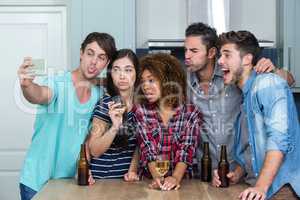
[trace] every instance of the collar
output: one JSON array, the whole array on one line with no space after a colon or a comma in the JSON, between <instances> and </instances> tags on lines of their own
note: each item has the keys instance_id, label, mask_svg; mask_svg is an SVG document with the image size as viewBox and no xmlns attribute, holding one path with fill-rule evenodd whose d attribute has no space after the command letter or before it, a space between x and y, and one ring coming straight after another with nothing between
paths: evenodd
<instances>
[{"instance_id":1,"label":"collar","mask_svg":"<svg viewBox=\"0 0 300 200\"><path fill-rule=\"evenodd\" d=\"M252 87L254 81L257 75L257 73L253 70L250 76L246 82L242 89L244 96L246 96L248 92L249 92Z\"/></svg>"},{"instance_id":2,"label":"collar","mask_svg":"<svg viewBox=\"0 0 300 200\"><path fill-rule=\"evenodd\" d=\"M213 75L211 80L213 80L215 77L219 77L223 78L223 71L221 69L220 65L218 65L217 61L214 67L214 70ZM193 87L195 87L199 84L199 80L198 80L196 72L192 72L194 73L189 73L188 76L190 77L190 81Z\"/></svg>"}]
</instances>

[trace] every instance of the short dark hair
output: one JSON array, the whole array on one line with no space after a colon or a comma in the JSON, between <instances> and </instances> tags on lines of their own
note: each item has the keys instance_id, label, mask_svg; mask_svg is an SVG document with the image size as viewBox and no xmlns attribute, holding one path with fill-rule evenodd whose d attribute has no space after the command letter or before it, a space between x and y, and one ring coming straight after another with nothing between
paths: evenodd
<instances>
[{"instance_id":1,"label":"short dark hair","mask_svg":"<svg viewBox=\"0 0 300 200\"><path fill-rule=\"evenodd\" d=\"M244 55L249 53L253 55L252 64L255 66L259 58L261 50L257 39L251 32L242 30L243 31L231 31L226 33L222 33L219 37L219 47L229 43L235 44L237 48L240 52L241 56L245 56Z\"/></svg>"},{"instance_id":2,"label":"short dark hair","mask_svg":"<svg viewBox=\"0 0 300 200\"><path fill-rule=\"evenodd\" d=\"M119 91L118 90L114 84L112 79L111 72L113 65L114 61L126 57L131 61L134 67L136 74L135 88L136 86L137 88L138 80L139 68L139 64L138 59L135 53L130 49L121 49L116 52L117 53L113 56L112 60L108 66L107 71L107 92L110 96L114 96L119 95Z\"/></svg>"},{"instance_id":3,"label":"short dark hair","mask_svg":"<svg viewBox=\"0 0 300 200\"><path fill-rule=\"evenodd\" d=\"M109 60L111 60L116 51L116 47L114 38L110 35L106 33L93 32L89 34L88 34L84 41L82 42L81 47L81 51L84 52L87 45L91 43L96 41L99 46L104 50Z\"/></svg>"},{"instance_id":4,"label":"short dark hair","mask_svg":"<svg viewBox=\"0 0 300 200\"><path fill-rule=\"evenodd\" d=\"M217 47L217 42L218 38L216 30L208 25L200 22L198 23L193 23L187 27L186 31L185 32L185 37L193 36L197 36L201 37L203 44L206 46L207 50L207 52L210 48L215 47Z\"/></svg>"},{"instance_id":5,"label":"short dark hair","mask_svg":"<svg viewBox=\"0 0 300 200\"><path fill-rule=\"evenodd\" d=\"M162 98L168 97L165 99L165 103L173 107L177 107L178 106L186 101L186 89L187 85L186 80L186 74L179 60L173 56L165 53L158 53L156 54L150 54L145 56L141 58L140 63L140 68L141 66L139 77L141 77L143 72L147 70L155 77L159 80ZM143 97L137 101L140 103L146 103L146 100L143 95L141 86L138 91L139 97Z\"/></svg>"}]
</instances>

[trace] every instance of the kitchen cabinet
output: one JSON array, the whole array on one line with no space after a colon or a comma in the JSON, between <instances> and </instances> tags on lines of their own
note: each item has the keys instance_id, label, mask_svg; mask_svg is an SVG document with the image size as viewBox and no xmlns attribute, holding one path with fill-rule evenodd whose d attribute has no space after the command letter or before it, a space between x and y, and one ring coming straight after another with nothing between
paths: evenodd
<instances>
[{"instance_id":1,"label":"kitchen cabinet","mask_svg":"<svg viewBox=\"0 0 300 200\"><path fill-rule=\"evenodd\" d=\"M69 13L70 32L71 42L70 40L71 50L71 64L72 68L78 67L79 61L79 50L81 43L88 33L96 31L99 32L106 32L110 34L114 37L116 42L117 48L129 48L135 50L135 0L109 0L111 1L103 0L78 0L74 1L69 1L70 15Z\"/></svg>"},{"instance_id":2,"label":"kitchen cabinet","mask_svg":"<svg viewBox=\"0 0 300 200\"><path fill-rule=\"evenodd\" d=\"M300 92L300 54L299 56L300 48L300 12L296 12L300 9L300 0L289 0L287 1L278 1L278 13L279 11L278 20L279 24L278 28L279 28L278 32L281 50L281 62L284 68L290 71L293 75L296 81L296 82L293 88L295 92Z\"/></svg>"}]
</instances>

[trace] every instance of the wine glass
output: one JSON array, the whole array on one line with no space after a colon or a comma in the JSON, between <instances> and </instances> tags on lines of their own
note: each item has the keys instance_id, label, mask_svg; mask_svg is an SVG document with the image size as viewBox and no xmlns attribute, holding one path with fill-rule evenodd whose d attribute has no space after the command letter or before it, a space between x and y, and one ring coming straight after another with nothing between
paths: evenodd
<instances>
[{"instance_id":1,"label":"wine glass","mask_svg":"<svg viewBox=\"0 0 300 200\"><path fill-rule=\"evenodd\" d=\"M161 182L163 185L164 180L164 176L166 175L169 170L170 165L170 161L168 159L166 155L158 155L156 160L155 163L155 168L160 177Z\"/></svg>"},{"instance_id":2,"label":"wine glass","mask_svg":"<svg viewBox=\"0 0 300 200\"><path fill-rule=\"evenodd\" d=\"M121 125L119 130L114 140L114 142L117 147L122 147L120 148L127 147L128 145L128 140L129 138L127 134L127 116L126 105L124 101L120 95L116 95L118 96L114 96L110 99L115 103L117 103L121 105L116 108L120 109L125 108L125 110L122 116L122 125Z\"/></svg>"},{"instance_id":3,"label":"wine glass","mask_svg":"<svg viewBox=\"0 0 300 200\"><path fill-rule=\"evenodd\" d=\"M126 107L126 105L124 101L120 95L116 95L118 96L114 96L110 99L115 103L120 103L120 106L117 108L121 108Z\"/></svg>"}]
</instances>

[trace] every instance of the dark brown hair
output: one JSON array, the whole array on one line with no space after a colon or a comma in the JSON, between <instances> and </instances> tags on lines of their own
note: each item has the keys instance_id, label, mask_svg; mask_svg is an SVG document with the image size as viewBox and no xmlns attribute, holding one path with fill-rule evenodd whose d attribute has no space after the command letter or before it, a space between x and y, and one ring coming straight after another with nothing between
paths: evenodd
<instances>
[{"instance_id":1,"label":"dark brown hair","mask_svg":"<svg viewBox=\"0 0 300 200\"><path fill-rule=\"evenodd\" d=\"M247 31L240 31L234 32L236 31L231 31L226 33L222 33L219 37L219 47L229 43L235 44L237 48L240 52L240 55L243 56L249 53L253 55L252 64L255 66L259 58L261 50L257 39L251 32Z\"/></svg>"},{"instance_id":2,"label":"dark brown hair","mask_svg":"<svg viewBox=\"0 0 300 200\"><path fill-rule=\"evenodd\" d=\"M116 48L114 38L110 35L106 33L93 32L89 34L88 34L84 41L82 42L81 47L81 51L84 52L87 45L91 43L96 41L99 46L104 50L108 58L108 60L112 60L112 58L114 55L116 51Z\"/></svg>"},{"instance_id":3,"label":"dark brown hair","mask_svg":"<svg viewBox=\"0 0 300 200\"><path fill-rule=\"evenodd\" d=\"M115 86L112 79L111 72L113 66L113 62L114 62L119 59L126 57L131 61L134 67L136 74L135 88L136 86L137 88L138 80L139 68L139 64L138 59L136 55L132 50L128 49L120 49L122 50L118 50L112 59L112 60L108 66L107 71L107 92L110 96L114 96L119 95L119 91L118 90Z\"/></svg>"},{"instance_id":4,"label":"dark brown hair","mask_svg":"<svg viewBox=\"0 0 300 200\"><path fill-rule=\"evenodd\" d=\"M200 22L201 23L193 23L189 25L185 31L185 37L195 36L199 36L206 47L207 52L210 48L215 47L217 48L217 44L218 38L216 30L208 25Z\"/></svg>"},{"instance_id":5,"label":"dark brown hair","mask_svg":"<svg viewBox=\"0 0 300 200\"><path fill-rule=\"evenodd\" d=\"M163 98L164 104L169 106L176 107L186 102L186 75L180 62L178 59L171 55L163 53L159 53L157 54L152 54L142 57L140 61L140 70L139 79L141 79L142 73L147 69L153 76L159 80L161 92L161 97L160 102ZM139 97L138 102L143 104L147 102L146 98L143 95L141 84L138 90Z\"/></svg>"}]
</instances>

